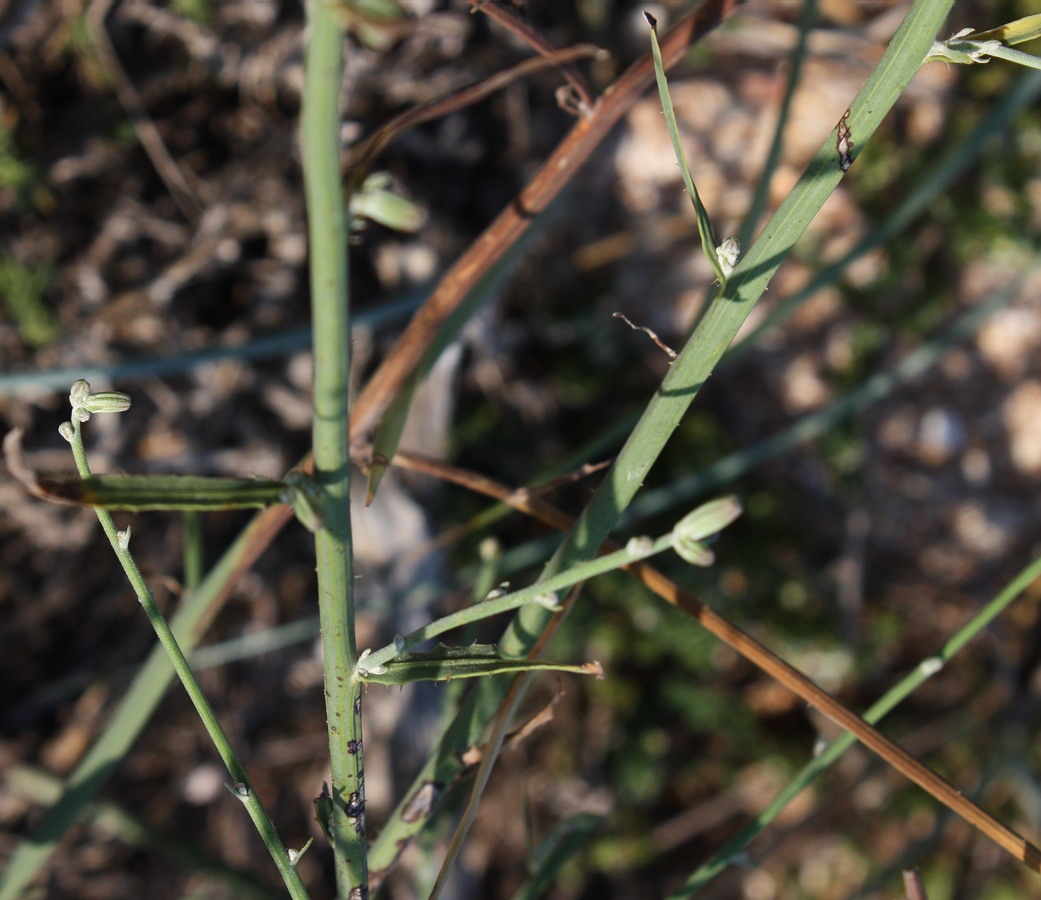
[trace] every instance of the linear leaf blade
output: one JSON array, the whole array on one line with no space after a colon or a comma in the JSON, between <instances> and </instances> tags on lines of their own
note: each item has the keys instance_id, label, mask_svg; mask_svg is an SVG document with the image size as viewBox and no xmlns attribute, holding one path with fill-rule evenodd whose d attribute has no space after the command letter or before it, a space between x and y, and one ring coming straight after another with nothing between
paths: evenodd
<instances>
[{"instance_id":1,"label":"linear leaf blade","mask_svg":"<svg viewBox=\"0 0 1041 900\"><path fill-rule=\"evenodd\" d=\"M362 658L359 662L358 674L363 681L392 685L402 685L418 681L439 681L541 670L562 671L604 677L603 669L597 661L579 665L524 659L500 657L495 645L474 644L466 647L449 647L442 644L429 652L404 652L384 665L366 669Z\"/></svg>"},{"instance_id":2,"label":"linear leaf blade","mask_svg":"<svg viewBox=\"0 0 1041 900\"><path fill-rule=\"evenodd\" d=\"M283 502L285 486L281 481L258 479L180 475L99 475L86 478L63 478L37 477L36 484L46 498L58 502L127 511L176 510L211 511L233 509L262 508Z\"/></svg>"}]
</instances>

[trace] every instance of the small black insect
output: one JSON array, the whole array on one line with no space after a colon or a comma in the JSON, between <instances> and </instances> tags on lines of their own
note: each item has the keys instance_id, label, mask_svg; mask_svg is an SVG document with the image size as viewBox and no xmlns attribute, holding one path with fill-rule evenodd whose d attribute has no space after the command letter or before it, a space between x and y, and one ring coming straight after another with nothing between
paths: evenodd
<instances>
[{"instance_id":1,"label":"small black insect","mask_svg":"<svg viewBox=\"0 0 1041 900\"><path fill-rule=\"evenodd\" d=\"M854 145L851 131L847 123L851 110L847 109L839 121L836 142L836 149L839 155L839 165L842 172L846 172L852 163L852 152Z\"/></svg>"}]
</instances>

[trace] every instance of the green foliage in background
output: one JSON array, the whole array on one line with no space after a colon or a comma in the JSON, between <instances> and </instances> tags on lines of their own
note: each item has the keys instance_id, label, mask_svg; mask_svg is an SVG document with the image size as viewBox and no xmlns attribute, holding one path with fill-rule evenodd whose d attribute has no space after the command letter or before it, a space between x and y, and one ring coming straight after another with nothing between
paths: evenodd
<instances>
[{"instance_id":1,"label":"green foliage in background","mask_svg":"<svg viewBox=\"0 0 1041 900\"><path fill-rule=\"evenodd\" d=\"M48 266L30 266L10 256L0 256L0 302L6 317L15 326L25 343L34 348L45 346L55 341L60 336L60 327L45 298L46 293L52 282L55 272Z\"/></svg>"}]
</instances>

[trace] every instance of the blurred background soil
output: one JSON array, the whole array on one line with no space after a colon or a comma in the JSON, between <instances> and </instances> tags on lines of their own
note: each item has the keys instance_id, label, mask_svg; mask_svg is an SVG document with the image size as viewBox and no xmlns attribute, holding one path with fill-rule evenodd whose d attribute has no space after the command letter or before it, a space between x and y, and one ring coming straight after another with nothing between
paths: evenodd
<instances>
[{"instance_id":1,"label":"blurred background soil","mask_svg":"<svg viewBox=\"0 0 1041 900\"><path fill-rule=\"evenodd\" d=\"M25 428L27 453L40 471L73 468L58 430L74 378L133 394L130 414L96 417L85 427L93 471L282 476L309 448L308 286L298 131L305 13L293 0L6 0L0 17L0 426ZM1013 301L927 373L813 442L759 466L732 485L748 511L718 545L716 568L673 575L859 711L948 637L1039 550L1041 458L1041 278L1025 276ZM607 680L544 679L529 702L534 711L562 689L553 721L501 761L464 857L454 896L510 898L525 880L527 854L561 822L588 813L603 823L551 888L551 898L656 897L673 888L762 807L830 730L784 690L621 575L590 584L551 655L605 664ZM544 217L494 295L439 364L410 425L410 445L517 486L611 456L669 365L664 352L611 316L617 310L679 348L705 302L711 281L655 96L648 92ZM866 254L711 380L646 484L653 492L830 404L1030 268L1041 231L1041 120L1035 100L897 240ZM154 639L90 512L42 504L0 474L0 766L0 855L7 857L41 815L25 767L63 777L96 737ZM394 139L376 165L424 214L413 235L368 225L350 255L356 381L363 382L437 278L519 190L575 120L554 99L561 76L551 69ZM328 776L311 536L292 523L238 586L203 643L237 654L201 669L203 684L289 847L319 841L300 865L314 898L332 896L332 869L310 805ZM727 870L703 897L900 897L899 867L916 862L933 875L930 897L1016 897L1037 881L865 753L855 749L751 846L751 868ZM1016 828L1038 834L1038 588L893 715L885 731ZM771 140L803 6L796 2L752 0L673 72L673 95L696 181L720 237L737 233ZM985 67L926 66L823 209L750 318L745 333L884 218L1021 76L995 61ZM485 508L485 501L417 477L392 478L373 509L355 509L363 647L467 602L482 532L432 552L428 542ZM406 16L352 35L345 76L343 142L352 146L396 114L481 80L531 55L527 47L461 1L403 0ZM274 872L180 688L173 688L102 795L151 827L274 886ZM905 3L822 0L769 198L775 209L870 73L906 11ZM73 828L39 880L38 897L245 897L237 888L87 820ZM372 690L365 697L369 824L374 835L405 789L435 728L445 689ZM669 25L680 3L529 2L522 12L558 46L592 41L612 55L580 66L600 90L649 47L642 8ZM133 552L165 610L179 602L183 525L175 515L133 515ZM946 32L994 26L1034 11L1028 2L959 2ZM408 854L384 896L413 897L439 855L444 829ZM249 517L228 512L205 517L206 561L215 562ZM548 539L542 528L513 515L493 528L504 552ZM634 533L664 533L693 502L633 525ZM597 476L552 495L566 510L580 510ZM524 584L548 553L538 544L510 578Z\"/></svg>"}]
</instances>

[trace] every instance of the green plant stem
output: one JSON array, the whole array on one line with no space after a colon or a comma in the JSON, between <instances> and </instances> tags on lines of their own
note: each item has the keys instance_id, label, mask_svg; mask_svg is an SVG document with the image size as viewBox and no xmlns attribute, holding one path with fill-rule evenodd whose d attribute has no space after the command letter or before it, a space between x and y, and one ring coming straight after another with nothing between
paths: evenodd
<instances>
[{"instance_id":1,"label":"green plant stem","mask_svg":"<svg viewBox=\"0 0 1041 900\"><path fill-rule=\"evenodd\" d=\"M874 726L930 677L938 673L953 656L961 650L997 617L1041 575L1041 556L1022 570L1009 584L966 624L947 640L937 653L925 659L864 713L863 719ZM740 854L750 841L766 828L795 797L854 744L856 739L847 731L831 742L790 781L756 818L729 841L708 861L692 874L682 886L669 895L668 900L681 900L710 881Z\"/></svg>"},{"instance_id":2,"label":"green plant stem","mask_svg":"<svg viewBox=\"0 0 1041 900\"><path fill-rule=\"evenodd\" d=\"M700 197L686 160L678 125L666 78L662 56L657 38L656 24L652 16L645 14L650 24L650 35L656 82L667 128L680 169L684 184L695 210L702 250L716 274L716 278L721 286L726 285L727 275L721 266L717 250L717 239L708 213Z\"/></svg>"},{"instance_id":3,"label":"green plant stem","mask_svg":"<svg viewBox=\"0 0 1041 900\"><path fill-rule=\"evenodd\" d=\"M316 482L320 490L323 524L315 533L315 540L333 802L327 827L333 843L337 889L342 900L367 895L367 881L360 682L353 677L357 659L354 624L352 545L349 503L348 391L350 352L347 277L347 225L340 170L340 97L344 60L344 30L335 6L327 0L311 0L306 56L302 120L302 150L308 221L314 361L314 410L313 443Z\"/></svg>"},{"instance_id":4,"label":"green plant stem","mask_svg":"<svg viewBox=\"0 0 1041 900\"><path fill-rule=\"evenodd\" d=\"M182 517L184 528L184 587L189 592L193 591L200 585L204 572L204 533L202 516L199 511L186 511Z\"/></svg>"},{"instance_id":5,"label":"green plant stem","mask_svg":"<svg viewBox=\"0 0 1041 900\"><path fill-rule=\"evenodd\" d=\"M193 674L186 658L127 547L121 542L115 522L106 510L96 509L97 517L146 615L205 728L234 782L232 792L244 805L274 861L291 896L303 900L308 895L283 843L261 803L213 710ZM83 479L91 475L82 439L82 425L74 415L71 445L78 472Z\"/></svg>"},{"instance_id":6,"label":"green plant stem","mask_svg":"<svg viewBox=\"0 0 1041 900\"><path fill-rule=\"evenodd\" d=\"M514 680L497 714L483 749L481 760L471 786L471 790L450 841L428 900L440 900L455 862L462 850L465 839L477 815L479 804L491 775L495 760L500 752L511 722L535 675L529 672L519 676Z\"/></svg>"}]
</instances>

